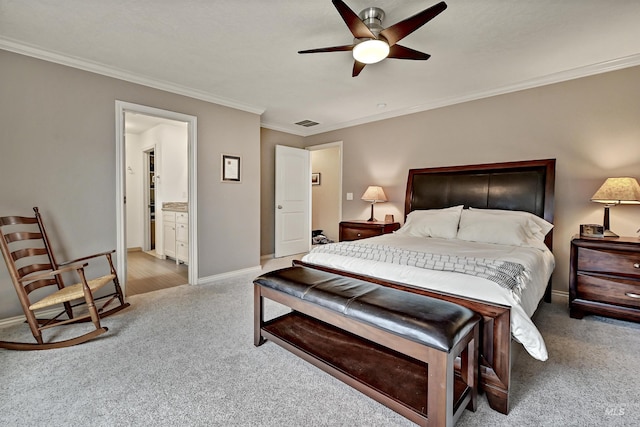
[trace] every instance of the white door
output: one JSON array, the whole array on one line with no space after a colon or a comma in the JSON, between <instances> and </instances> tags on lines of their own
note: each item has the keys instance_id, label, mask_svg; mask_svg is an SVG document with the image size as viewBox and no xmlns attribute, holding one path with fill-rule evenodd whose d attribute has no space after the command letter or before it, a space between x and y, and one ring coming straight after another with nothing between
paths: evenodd
<instances>
[{"instance_id":1,"label":"white door","mask_svg":"<svg viewBox=\"0 0 640 427\"><path fill-rule=\"evenodd\" d=\"M311 185L310 154L307 150L277 145L275 168L276 177L275 182L275 257L281 257L310 251L311 245Z\"/></svg>"}]
</instances>

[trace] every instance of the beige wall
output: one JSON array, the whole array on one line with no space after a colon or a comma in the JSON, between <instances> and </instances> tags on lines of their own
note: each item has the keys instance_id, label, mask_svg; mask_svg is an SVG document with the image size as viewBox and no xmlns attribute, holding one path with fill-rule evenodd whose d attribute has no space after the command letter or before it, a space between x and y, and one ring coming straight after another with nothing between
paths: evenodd
<instances>
[{"instance_id":1,"label":"beige wall","mask_svg":"<svg viewBox=\"0 0 640 427\"><path fill-rule=\"evenodd\" d=\"M258 266L260 251L260 115L245 112L4 51L0 52L0 215L30 215L32 206L39 206L48 224L54 246L64 248L58 257L62 260L116 247L116 218L115 101L119 100L197 116L198 215L199 269L197 275L201 278ZM0 319L20 314L20 307L6 270L3 266L0 270ZM238 154L242 156L242 184L224 184L220 182L220 153Z\"/></svg>"},{"instance_id":2,"label":"beige wall","mask_svg":"<svg viewBox=\"0 0 640 427\"><path fill-rule=\"evenodd\" d=\"M342 218L347 219L367 219L369 206L358 198L371 183L382 185L390 201L376 206L376 215L381 217L389 212L402 221L407 170L411 168L547 158L557 158L555 225L555 252L557 260L554 288L565 292L568 288L568 274L569 242L581 223L601 223L603 208L588 200L606 177L627 175L640 178L640 66L627 69L433 110L303 138L303 145L310 146L338 140L343 141L343 199ZM262 128L262 188L261 255L273 254L273 146L278 142L298 147L302 138ZM629 205L612 208L612 228L621 235L636 236L640 223L640 207ZM346 192L354 193L354 201L344 199Z\"/></svg>"},{"instance_id":3,"label":"beige wall","mask_svg":"<svg viewBox=\"0 0 640 427\"><path fill-rule=\"evenodd\" d=\"M608 176L632 176L640 179L640 66L613 72L414 114L307 137L304 142L307 146L335 140L343 140L343 193L354 192L354 201L343 200L343 219L366 219L370 206L358 198L370 184L375 183L384 187L390 203L375 205L378 219L388 212L402 220L407 171L411 168L548 158L557 158L554 248L557 261L554 289L568 290L569 248L570 237L578 231L580 223L602 223L603 207L588 200ZM636 230L640 227L640 206L628 205L611 208L611 228L620 235L637 236Z\"/></svg>"}]
</instances>

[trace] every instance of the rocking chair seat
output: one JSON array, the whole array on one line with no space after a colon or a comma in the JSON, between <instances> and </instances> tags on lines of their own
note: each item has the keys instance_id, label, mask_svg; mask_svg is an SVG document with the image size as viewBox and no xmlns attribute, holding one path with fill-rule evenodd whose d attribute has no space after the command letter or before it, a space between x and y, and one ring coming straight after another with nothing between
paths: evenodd
<instances>
[{"instance_id":1,"label":"rocking chair seat","mask_svg":"<svg viewBox=\"0 0 640 427\"><path fill-rule=\"evenodd\" d=\"M71 285L67 285L62 289L49 295L30 305L29 309L34 310L48 307L53 305L84 298L83 285L81 282ZM115 277L112 273L92 280L87 280L87 283L92 293L110 283Z\"/></svg>"}]
</instances>

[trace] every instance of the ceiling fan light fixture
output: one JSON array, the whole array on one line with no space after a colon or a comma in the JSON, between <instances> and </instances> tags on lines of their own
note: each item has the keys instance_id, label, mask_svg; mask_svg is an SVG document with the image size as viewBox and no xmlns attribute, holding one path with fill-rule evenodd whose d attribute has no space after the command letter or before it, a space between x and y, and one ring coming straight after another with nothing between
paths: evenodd
<instances>
[{"instance_id":1,"label":"ceiling fan light fixture","mask_svg":"<svg viewBox=\"0 0 640 427\"><path fill-rule=\"evenodd\" d=\"M336 9L354 37L353 43L349 45L336 46L298 51L299 54L330 52L338 52L351 51L354 59L352 71L352 77L357 77L366 65L379 62L389 57L397 59L410 60L429 60L429 54L404 47L397 43L424 25L447 8L446 2L442 1L416 14L385 29L382 25L385 14L382 9L375 7L369 7L361 11L358 16L343 0L331 0Z\"/></svg>"},{"instance_id":2,"label":"ceiling fan light fixture","mask_svg":"<svg viewBox=\"0 0 640 427\"><path fill-rule=\"evenodd\" d=\"M353 56L355 60L364 64L373 64L379 62L384 59L389 55L390 49L389 44L385 41L377 39L370 39L361 42L354 46L353 51Z\"/></svg>"}]
</instances>

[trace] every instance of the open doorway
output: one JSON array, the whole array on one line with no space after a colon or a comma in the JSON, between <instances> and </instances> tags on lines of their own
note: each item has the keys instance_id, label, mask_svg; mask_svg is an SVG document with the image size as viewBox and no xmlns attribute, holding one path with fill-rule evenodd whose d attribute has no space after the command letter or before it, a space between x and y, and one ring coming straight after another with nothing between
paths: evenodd
<instances>
[{"instance_id":1,"label":"open doorway","mask_svg":"<svg viewBox=\"0 0 640 427\"><path fill-rule=\"evenodd\" d=\"M155 145L154 147L144 151L143 154L145 170L144 178L145 198L143 205L147 207L144 213L143 236L143 251L155 251L156 245L156 223L155 219L156 215L155 194ZM127 125L125 122L125 129Z\"/></svg>"},{"instance_id":2,"label":"open doorway","mask_svg":"<svg viewBox=\"0 0 640 427\"><path fill-rule=\"evenodd\" d=\"M117 165L119 182L117 183L118 203L117 227L118 237L116 258L125 294L129 295L189 283L196 283L197 264L195 143L196 118L178 113L116 101L117 119ZM177 259L175 249L176 239L165 238L164 231L168 226L181 226L181 258ZM132 277L132 288L127 288L127 278ZM138 280L134 288L133 280ZM173 250L167 249L173 244Z\"/></svg>"},{"instance_id":3,"label":"open doorway","mask_svg":"<svg viewBox=\"0 0 640 427\"><path fill-rule=\"evenodd\" d=\"M311 153L311 171L315 180L312 180L312 196L311 210L312 236L314 244L337 242L339 238L339 224L342 218L342 141L306 147Z\"/></svg>"}]
</instances>

